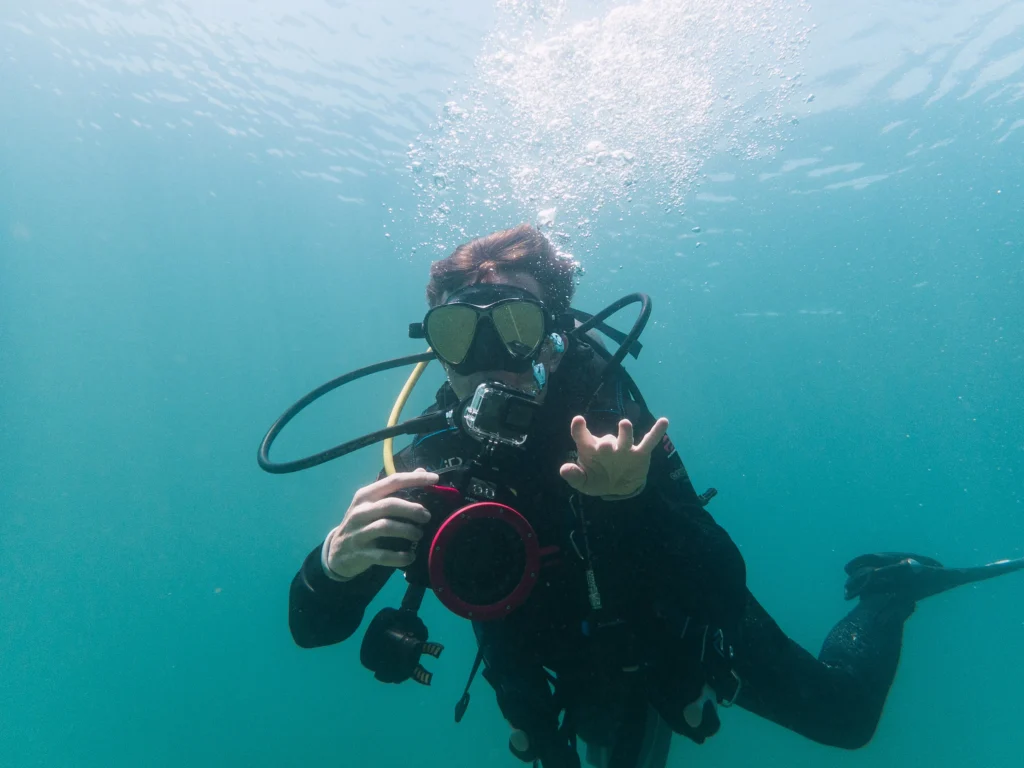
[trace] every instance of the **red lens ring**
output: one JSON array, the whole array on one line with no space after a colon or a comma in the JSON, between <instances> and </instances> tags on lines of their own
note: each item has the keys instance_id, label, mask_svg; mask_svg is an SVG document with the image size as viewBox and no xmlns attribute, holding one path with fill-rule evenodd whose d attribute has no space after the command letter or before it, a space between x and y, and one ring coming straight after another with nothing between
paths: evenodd
<instances>
[{"instance_id":1,"label":"red lens ring","mask_svg":"<svg viewBox=\"0 0 1024 768\"><path fill-rule=\"evenodd\" d=\"M428 572L433 590L441 602L456 615L475 621L489 621L502 618L523 604L529 596L537 581L540 569L541 554L535 531L527 520L513 508L494 502L479 502L463 507L442 523L431 543L428 559ZM489 605L474 605L461 600L453 591L444 571L444 550L464 524L480 519L491 519L507 523L517 532L525 547L525 561L523 571L515 588L506 598Z\"/></svg>"}]
</instances>

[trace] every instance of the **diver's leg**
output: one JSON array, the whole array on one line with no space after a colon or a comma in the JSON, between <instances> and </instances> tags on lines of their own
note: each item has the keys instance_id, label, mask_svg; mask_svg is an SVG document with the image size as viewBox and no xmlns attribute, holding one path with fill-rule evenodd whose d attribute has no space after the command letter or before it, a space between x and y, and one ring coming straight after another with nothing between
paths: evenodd
<instances>
[{"instance_id":1,"label":"diver's leg","mask_svg":"<svg viewBox=\"0 0 1024 768\"><path fill-rule=\"evenodd\" d=\"M586 745L586 763L594 768L665 768L672 734L671 728L648 701L647 687L643 677L631 672L603 681L599 690L577 691L580 700L569 714L580 738Z\"/></svg>"},{"instance_id":2,"label":"diver's leg","mask_svg":"<svg viewBox=\"0 0 1024 768\"><path fill-rule=\"evenodd\" d=\"M640 739L635 749L631 747L624 750L613 747L586 744L586 763L593 768L666 768L673 733L671 728L652 706L646 705L642 734L638 734Z\"/></svg>"},{"instance_id":3,"label":"diver's leg","mask_svg":"<svg viewBox=\"0 0 1024 768\"><path fill-rule=\"evenodd\" d=\"M850 749L864 746L873 736L899 661L904 623L914 610L913 602L888 595L866 597L830 632L817 659L785 635L759 603L750 595L741 637L736 646L736 671L742 681L736 704L820 743Z\"/></svg>"},{"instance_id":4,"label":"diver's leg","mask_svg":"<svg viewBox=\"0 0 1024 768\"><path fill-rule=\"evenodd\" d=\"M910 553L882 553L857 557L847 565L846 599L860 598L857 606L830 631L817 660L787 637L751 595L736 652L736 670L743 683L736 703L814 740L834 746L857 748L867 743L875 731L900 659L904 621L913 613L916 601L957 587L1024 569L1024 559L1006 560L974 568L945 568L937 560Z\"/></svg>"},{"instance_id":5,"label":"diver's leg","mask_svg":"<svg viewBox=\"0 0 1024 768\"><path fill-rule=\"evenodd\" d=\"M648 706L648 710L645 734L639 759L637 763L637 768L663 768L667 765L673 734L672 729L653 707Z\"/></svg>"}]
</instances>

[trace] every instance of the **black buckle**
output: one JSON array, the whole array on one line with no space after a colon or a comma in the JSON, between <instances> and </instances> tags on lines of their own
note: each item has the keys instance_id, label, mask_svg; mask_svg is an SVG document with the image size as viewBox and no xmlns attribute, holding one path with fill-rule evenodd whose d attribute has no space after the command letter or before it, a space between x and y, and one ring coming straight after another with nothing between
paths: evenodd
<instances>
[{"instance_id":1,"label":"black buckle","mask_svg":"<svg viewBox=\"0 0 1024 768\"><path fill-rule=\"evenodd\" d=\"M712 646L721 659L728 664L728 671L736 684L731 698L722 697L719 703L722 707L727 708L734 705L742 688L742 680L732 664L735 657L735 652L732 645L727 645L724 633L721 629L717 629L712 637ZM719 681L714 679L712 687L717 690ZM713 671L712 676L717 678Z\"/></svg>"}]
</instances>

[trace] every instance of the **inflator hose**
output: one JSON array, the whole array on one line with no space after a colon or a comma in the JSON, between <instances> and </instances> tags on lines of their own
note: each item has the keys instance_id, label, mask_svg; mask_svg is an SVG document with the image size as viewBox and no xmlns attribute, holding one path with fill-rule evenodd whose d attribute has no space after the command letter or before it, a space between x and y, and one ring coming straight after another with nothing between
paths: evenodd
<instances>
[{"instance_id":1,"label":"inflator hose","mask_svg":"<svg viewBox=\"0 0 1024 768\"><path fill-rule=\"evenodd\" d=\"M401 415L402 410L424 370L429 364L430 358L418 363L410 375L394 404L386 426L390 428L396 425ZM394 437L388 437L383 444L383 463L386 475L390 475L396 472L394 461L393 449ZM432 355L429 346L426 353Z\"/></svg>"}]
</instances>

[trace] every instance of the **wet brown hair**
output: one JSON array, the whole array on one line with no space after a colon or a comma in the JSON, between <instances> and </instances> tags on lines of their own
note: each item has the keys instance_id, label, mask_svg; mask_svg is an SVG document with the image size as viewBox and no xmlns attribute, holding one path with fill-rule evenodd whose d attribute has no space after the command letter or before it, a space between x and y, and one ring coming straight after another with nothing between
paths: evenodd
<instances>
[{"instance_id":1,"label":"wet brown hair","mask_svg":"<svg viewBox=\"0 0 1024 768\"><path fill-rule=\"evenodd\" d=\"M555 314L567 311L575 289L575 276L578 266L575 260L558 254L548 239L534 227L524 224L515 228L496 232L458 246L450 256L432 263L426 292L428 304L432 307L440 303L446 295L461 287L479 283L489 274L522 272L535 277L545 294L540 297Z\"/></svg>"}]
</instances>

